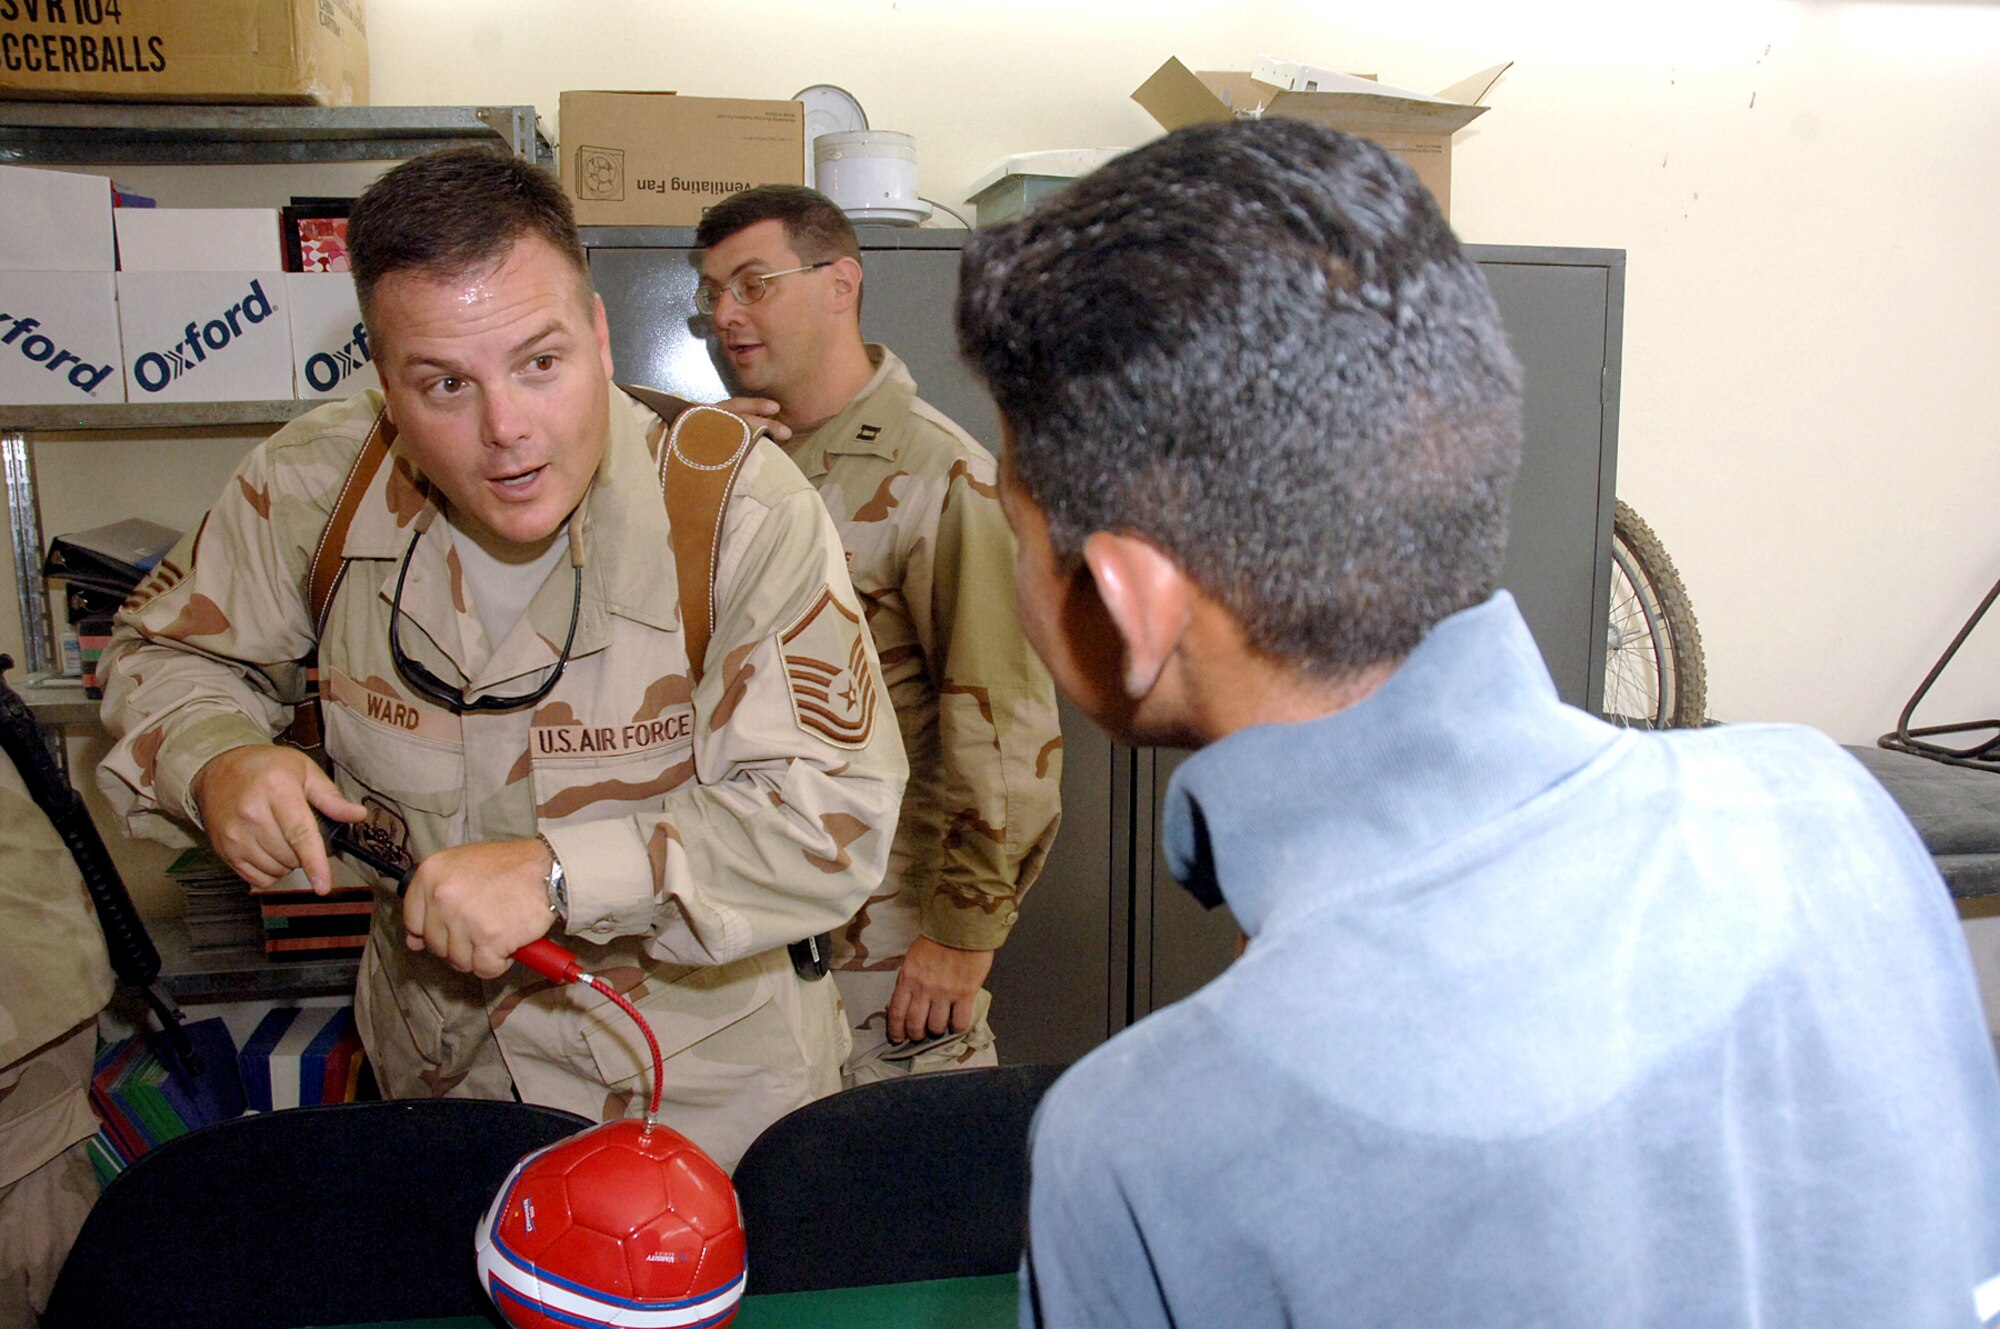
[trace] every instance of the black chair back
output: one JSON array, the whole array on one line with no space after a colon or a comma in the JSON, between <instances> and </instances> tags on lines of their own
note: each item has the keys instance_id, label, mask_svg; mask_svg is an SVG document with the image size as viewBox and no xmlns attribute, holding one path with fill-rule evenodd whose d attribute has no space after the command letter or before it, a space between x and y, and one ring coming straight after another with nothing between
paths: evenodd
<instances>
[{"instance_id":1,"label":"black chair back","mask_svg":"<svg viewBox=\"0 0 2000 1329\"><path fill-rule=\"evenodd\" d=\"M1063 1067L1030 1065L943 1071L862 1085L807 1105L774 1122L753 1142L733 1174L746 1228L750 1293L775 1293L1004 1273L1018 1267L1025 1229L1026 1159L1029 1125L1038 1102Z\"/></svg>"},{"instance_id":2,"label":"black chair back","mask_svg":"<svg viewBox=\"0 0 2000 1329\"><path fill-rule=\"evenodd\" d=\"M149 1152L107 1187L80 1234L53 1290L42 1329L264 1329L491 1314L478 1280L473 1245L478 1221L505 1176L522 1156L594 1124L574 1114L512 1102L442 1099L307 1107L233 1119L179 1137Z\"/></svg>"}]
</instances>

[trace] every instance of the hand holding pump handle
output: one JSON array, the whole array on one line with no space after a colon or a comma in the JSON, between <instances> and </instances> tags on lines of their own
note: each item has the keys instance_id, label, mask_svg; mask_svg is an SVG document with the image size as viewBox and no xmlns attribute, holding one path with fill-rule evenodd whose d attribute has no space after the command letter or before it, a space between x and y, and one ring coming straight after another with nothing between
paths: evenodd
<instances>
[{"instance_id":1,"label":"hand holding pump handle","mask_svg":"<svg viewBox=\"0 0 2000 1329\"><path fill-rule=\"evenodd\" d=\"M578 1323L638 1323L722 1329L732 1322L747 1280L745 1243L736 1196L726 1173L694 1144L658 1121L664 1071L659 1045L648 1023L632 1004L563 947L543 936L517 949L511 958L558 984L583 983L631 1016L646 1039L653 1064L652 1090L644 1123L624 1118L598 1125L523 1159L503 1183L479 1226L474 1245L481 1282L503 1317L516 1329L565 1329ZM327 845L395 880L400 900L416 869L365 845L349 827L326 823Z\"/></svg>"},{"instance_id":2,"label":"hand holding pump handle","mask_svg":"<svg viewBox=\"0 0 2000 1329\"><path fill-rule=\"evenodd\" d=\"M625 1010L644 1034L653 1058L653 1087L646 1121L649 1127L656 1122L662 1088L663 1065L656 1038L648 1023L624 997L595 976L584 971L576 955L543 936L515 950L513 959L558 984L585 983ZM416 863L405 864L368 845L355 834L354 828L322 819L322 828L328 848L356 860L395 881L398 900L404 898L416 869Z\"/></svg>"}]
</instances>

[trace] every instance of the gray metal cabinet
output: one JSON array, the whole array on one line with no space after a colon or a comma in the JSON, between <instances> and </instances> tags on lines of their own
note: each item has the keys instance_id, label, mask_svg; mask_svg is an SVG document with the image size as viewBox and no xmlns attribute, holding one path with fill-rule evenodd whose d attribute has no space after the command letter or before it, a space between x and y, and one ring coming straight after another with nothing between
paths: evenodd
<instances>
[{"instance_id":1,"label":"gray metal cabinet","mask_svg":"<svg viewBox=\"0 0 2000 1329\"><path fill-rule=\"evenodd\" d=\"M1236 931L1223 910L1207 915L1171 882L1156 850L1159 801L1179 754L1119 746L1065 704L1064 821L1054 851L993 974L997 1025L1004 1056L1013 1061L1070 1061L1130 1022L1200 986L1229 962ZM1621 251L1472 247L1489 278L1526 372L1527 445L1502 580L1516 595L1565 699L1593 709L1601 698L1623 292ZM617 375L703 401L728 395L694 317L695 258L691 232L682 228L594 228L584 232L594 277L606 304ZM956 357L952 315L962 231L861 229L867 280L863 335L892 347L909 363L924 396L997 451L998 421L990 399Z\"/></svg>"}]
</instances>

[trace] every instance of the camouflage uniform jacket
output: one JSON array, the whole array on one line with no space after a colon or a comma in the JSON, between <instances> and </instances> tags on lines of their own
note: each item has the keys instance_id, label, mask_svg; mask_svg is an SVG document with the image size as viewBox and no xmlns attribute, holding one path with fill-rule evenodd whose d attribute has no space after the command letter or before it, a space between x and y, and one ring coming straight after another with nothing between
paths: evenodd
<instances>
[{"instance_id":1,"label":"camouflage uniform jacket","mask_svg":"<svg viewBox=\"0 0 2000 1329\"><path fill-rule=\"evenodd\" d=\"M98 1129L87 1100L87 1082L63 1083L30 1072L29 1056L90 1020L106 1005L114 985L102 935L78 868L51 823L34 802L12 760L0 752L0 1188L12 1184Z\"/></svg>"},{"instance_id":2,"label":"camouflage uniform jacket","mask_svg":"<svg viewBox=\"0 0 2000 1329\"><path fill-rule=\"evenodd\" d=\"M572 657L555 690L530 710L454 714L405 685L389 654L388 628L398 569L409 550L400 635L405 651L436 674L497 695L528 693L545 678L571 625L571 560L558 564L499 647L488 644L437 500L400 443L377 473L345 539L346 571L317 644L327 754L342 790L370 808L369 836L417 857L460 843L547 833L569 875L569 923L553 935L648 1014L668 1061L668 1103L709 1098L746 1131L825 1091L841 1056L830 984L797 982L783 946L844 922L881 878L906 767L894 727L879 723L879 665L853 604L835 532L810 490L766 439L744 461L716 548L715 624L701 683L692 686L657 468L662 422L623 393L612 393L610 435L594 483L569 526L583 587ZM198 816L188 784L211 756L282 731L306 681L298 661L316 645L302 583L339 488L382 399L374 392L314 410L253 451L199 532L171 553L122 613L103 662L106 719L118 739L99 780L135 830L161 832ZM553 988L520 969L486 983L405 948L397 902L384 890L363 971L357 1016L393 1092L506 1094L509 1076L524 1098L604 1117L640 1107L650 1066L631 1023L583 987ZM377 1052L391 1027L383 1010L399 1011L421 1065L407 1078ZM761 1042L706 1059L695 1045L758 1013Z\"/></svg>"},{"instance_id":3,"label":"camouflage uniform jacket","mask_svg":"<svg viewBox=\"0 0 2000 1329\"><path fill-rule=\"evenodd\" d=\"M869 345L878 372L854 401L787 450L832 511L881 661L911 767L886 883L835 942L835 964L845 969L894 970L917 934L962 949L998 949L1018 918L1018 903L1038 874L1058 827L1062 745L1052 679L1021 634L1012 603L1013 538L998 504L995 458L965 431L920 398L909 370L891 351Z\"/></svg>"}]
</instances>

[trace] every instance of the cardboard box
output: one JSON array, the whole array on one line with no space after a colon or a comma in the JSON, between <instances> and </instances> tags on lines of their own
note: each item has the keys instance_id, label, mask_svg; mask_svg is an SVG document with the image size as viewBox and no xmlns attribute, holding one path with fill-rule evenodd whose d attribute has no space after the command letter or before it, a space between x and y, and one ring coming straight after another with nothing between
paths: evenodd
<instances>
[{"instance_id":1,"label":"cardboard box","mask_svg":"<svg viewBox=\"0 0 2000 1329\"><path fill-rule=\"evenodd\" d=\"M1169 131L1191 124L1270 116L1301 119L1368 138L1403 159L1431 191L1448 219L1450 212L1450 175L1452 135L1487 110L1478 103L1512 62L1479 73L1431 96L1382 85L1370 79L1262 56L1253 72L1194 72L1172 57L1131 96Z\"/></svg>"},{"instance_id":2,"label":"cardboard box","mask_svg":"<svg viewBox=\"0 0 2000 1329\"><path fill-rule=\"evenodd\" d=\"M260 272L284 270L277 208L119 208L115 216L119 270L127 272Z\"/></svg>"},{"instance_id":3,"label":"cardboard box","mask_svg":"<svg viewBox=\"0 0 2000 1329\"><path fill-rule=\"evenodd\" d=\"M358 105L368 104L368 66L363 0L80 0L12 0L0 4L0 97L63 99Z\"/></svg>"},{"instance_id":4,"label":"cardboard box","mask_svg":"<svg viewBox=\"0 0 2000 1329\"><path fill-rule=\"evenodd\" d=\"M289 295L284 273L174 273L122 272L116 278L128 399L137 402L185 402L290 399L293 395Z\"/></svg>"},{"instance_id":5,"label":"cardboard box","mask_svg":"<svg viewBox=\"0 0 2000 1329\"><path fill-rule=\"evenodd\" d=\"M69 405L125 401L114 274L107 272L0 271L0 403Z\"/></svg>"},{"instance_id":6,"label":"cardboard box","mask_svg":"<svg viewBox=\"0 0 2000 1329\"><path fill-rule=\"evenodd\" d=\"M111 272L114 266L111 182L103 176L0 165L0 247L0 270L29 271Z\"/></svg>"},{"instance_id":7,"label":"cardboard box","mask_svg":"<svg viewBox=\"0 0 2000 1329\"><path fill-rule=\"evenodd\" d=\"M564 91L560 96L561 174L563 188L574 202L579 225L696 225L707 207L742 189L769 183L804 183L804 109L800 102L683 97L670 92Z\"/></svg>"},{"instance_id":8,"label":"cardboard box","mask_svg":"<svg viewBox=\"0 0 2000 1329\"><path fill-rule=\"evenodd\" d=\"M342 398L379 385L379 375L374 365L351 277L345 274L291 273L286 275L294 367L294 393L300 399Z\"/></svg>"}]
</instances>

